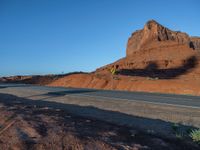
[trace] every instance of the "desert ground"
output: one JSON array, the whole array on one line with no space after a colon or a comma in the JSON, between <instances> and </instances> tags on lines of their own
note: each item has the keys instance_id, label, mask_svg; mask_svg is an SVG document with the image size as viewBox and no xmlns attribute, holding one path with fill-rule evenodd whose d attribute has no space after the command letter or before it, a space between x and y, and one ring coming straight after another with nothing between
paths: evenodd
<instances>
[{"instance_id":1,"label":"desert ground","mask_svg":"<svg viewBox=\"0 0 200 150\"><path fill-rule=\"evenodd\" d=\"M3 149L23 150L32 149L38 150L53 149L79 150L84 149L88 150L93 149L106 150L110 149L117 150L131 150L150 149L157 150L164 149L168 150L172 149L179 150L195 150L200 148L199 145L195 144L191 139L179 138L171 138L163 137L150 133L146 133L137 129L124 126L121 126L91 118L81 117L70 113L66 110L59 109L51 107L40 106L33 103L26 103L25 101L21 101L21 98L14 96L2 94L0 96L0 148Z\"/></svg>"}]
</instances>

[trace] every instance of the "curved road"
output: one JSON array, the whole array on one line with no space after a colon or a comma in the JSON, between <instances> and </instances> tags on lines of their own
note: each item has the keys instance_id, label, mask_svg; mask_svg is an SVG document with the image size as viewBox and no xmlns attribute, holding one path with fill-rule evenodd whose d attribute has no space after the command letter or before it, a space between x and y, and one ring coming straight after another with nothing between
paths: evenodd
<instances>
[{"instance_id":1,"label":"curved road","mask_svg":"<svg viewBox=\"0 0 200 150\"><path fill-rule=\"evenodd\" d=\"M31 103L34 105L41 105L45 107L60 107L57 109L65 109L69 112L82 116L89 117L122 125L132 126L140 128L147 130L153 130L163 134L167 131L172 132L171 129L172 123L176 122L177 123L181 122L182 124L200 128L200 97L198 96L177 95L169 94L150 93L140 92L112 91L91 89L73 88L52 87L40 86L21 84L0 84L0 101L2 102L6 101L10 102L14 104L11 98L14 96L15 98L24 103Z\"/></svg>"},{"instance_id":2,"label":"curved road","mask_svg":"<svg viewBox=\"0 0 200 150\"><path fill-rule=\"evenodd\" d=\"M39 92L39 91L47 94L53 96L60 96L71 95L79 97L87 97L104 99L109 100L121 100L132 101L136 101L154 104L168 105L169 106L186 107L200 109L200 96L179 95L171 94L150 93L140 92L131 92L121 91L101 90L92 89L74 88L53 87L40 86L21 84L0 84L0 93L7 93L12 94L12 91L14 91L18 90L23 91L23 89L25 94L28 89L28 91ZM27 95L30 96L32 95Z\"/></svg>"}]
</instances>

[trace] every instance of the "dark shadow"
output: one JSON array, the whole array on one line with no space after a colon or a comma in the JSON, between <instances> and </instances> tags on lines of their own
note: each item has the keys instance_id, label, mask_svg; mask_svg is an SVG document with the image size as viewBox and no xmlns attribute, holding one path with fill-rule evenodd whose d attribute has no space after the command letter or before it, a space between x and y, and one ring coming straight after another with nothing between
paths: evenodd
<instances>
[{"instance_id":1,"label":"dark shadow","mask_svg":"<svg viewBox=\"0 0 200 150\"><path fill-rule=\"evenodd\" d=\"M96 92L96 90L83 89L79 90L71 90L63 91L49 92L47 94L43 94L46 95L49 96L47 95L54 96L63 96L71 94L78 94L85 93Z\"/></svg>"},{"instance_id":2,"label":"dark shadow","mask_svg":"<svg viewBox=\"0 0 200 150\"><path fill-rule=\"evenodd\" d=\"M189 42L189 47L193 49L194 51L195 49L195 47L192 41Z\"/></svg>"},{"instance_id":3,"label":"dark shadow","mask_svg":"<svg viewBox=\"0 0 200 150\"><path fill-rule=\"evenodd\" d=\"M0 89L5 88L7 87L5 86L0 86Z\"/></svg>"},{"instance_id":4,"label":"dark shadow","mask_svg":"<svg viewBox=\"0 0 200 150\"><path fill-rule=\"evenodd\" d=\"M0 102L10 110L15 112L15 115L21 115L26 116L26 120L27 119L33 120L35 115L38 113L42 114L46 114L55 118L59 116L63 122L69 120L68 116L63 111L67 111L69 115L69 113L88 118L92 119L97 121L99 125L103 126L102 127L98 129L100 133L101 128L103 131L106 128L107 132L113 128L111 127L107 128L105 127L105 120L108 121L110 125L118 124L119 128L122 128L125 132L131 132L125 128L133 128L138 130L143 133L148 130L151 131L151 136L155 137L160 137L168 142L170 142L176 146L179 145L180 149L182 149L182 145L186 150L188 148L192 150L197 148L191 144L187 145L188 143L177 141L177 139L169 138L171 135L173 123L164 121L159 119L152 119L130 115L119 112L100 109L92 106L82 106L71 104L66 104L54 102L39 100L33 100L17 97L13 95L5 94L0 94ZM86 135L88 128L83 129L83 125L78 120L74 126L77 132L81 137L86 139L90 135ZM38 121L39 131L45 136L46 128L42 122L36 116L34 121ZM129 141L133 142L137 141L137 137L130 137ZM181 125L180 124L180 128L187 129L192 127ZM140 144L146 145L147 141L140 140ZM36 112L36 108L48 108L50 109L41 109L41 111ZM101 135L97 134L95 138L99 139ZM58 113L57 109L64 110L62 111ZM51 109L56 110L51 113ZM164 138L163 135L167 135ZM168 149L165 147L163 147L164 149ZM104 121L98 121L99 120L104 120ZM21 107L24 109L19 109Z\"/></svg>"},{"instance_id":5,"label":"dark shadow","mask_svg":"<svg viewBox=\"0 0 200 150\"><path fill-rule=\"evenodd\" d=\"M156 62L151 62L146 68L142 69L122 69L118 71L117 70L117 74L124 75L132 76L136 76L147 77L156 78L156 77L160 79L170 79L175 78L188 72L195 68L197 65L197 59L194 55L186 60L182 66L176 68L162 69L158 69Z\"/></svg>"},{"instance_id":6,"label":"dark shadow","mask_svg":"<svg viewBox=\"0 0 200 150\"><path fill-rule=\"evenodd\" d=\"M26 85L28 84L24 85L26 84L13 84L5 83L7 84L1 83L0 84L0 90L2 88L6 88L19 87L30 87L32 85Z\"/></svg>"},{"instance_id":7,"label":"dark shadow","mask_svg":"<svg viewBox=\"0 0 200 150\"><path fill-rule=\"evenodd\" d=\"M41 98L40 100L44 100L52 98L61 97L66 95L77 94L86 93L95 92L98 90L88 89L68 89L70 90L56 91L50 92L43 94L32 95L27 97L23 97L26 98L31 98L43 96L47 96L45 98Z\"/></svg>"}]
</instances>

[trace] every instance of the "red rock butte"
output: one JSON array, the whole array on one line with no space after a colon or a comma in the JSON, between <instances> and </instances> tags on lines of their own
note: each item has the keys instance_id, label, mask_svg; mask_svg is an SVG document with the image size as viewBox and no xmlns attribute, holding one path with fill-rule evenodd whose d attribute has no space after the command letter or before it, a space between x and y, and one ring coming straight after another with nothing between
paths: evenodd
<instances>
[{"instance_id":1,"label":"red rock butte","mask_svg":"<svg viewBox=\"0 0 200 150\"><path fill-rule=\"evenodd\" d=\"M121 59L116 62L98 69L97 71L107 70L104 68L108 68L116 66L120 69L130 69L143 68L153 62L157 64L158 67L164 69L168 68L177 67L183 64L191 57L193 56L197 57L197 53L200 52L200 37L191 37L187 34L179 31L173 31L163 26L154 20L150 20L145 24L143 29L135 31L128 40L127 44L126 53L126 57Z\"/></svg>"}]
</instances>

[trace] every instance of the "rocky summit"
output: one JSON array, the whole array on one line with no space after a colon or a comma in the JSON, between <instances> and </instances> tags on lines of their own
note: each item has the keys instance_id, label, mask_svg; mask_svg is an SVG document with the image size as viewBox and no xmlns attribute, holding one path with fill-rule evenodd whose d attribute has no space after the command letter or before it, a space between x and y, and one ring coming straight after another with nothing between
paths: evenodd
<instances>
[{"instance_id":1,"label":"rocky summit","mask_svg":"<svg viewBox=\"0 0 200 150\"><path fill-rule=\"evenodd\" d=\"M200 49L200 38L196 37L191 37L187 34L179 31L173 31L163 26L154 20L151 20L147 22L142 30L139 30L133 33L131 37L128 40L128 42L126 52L126 56L130 56L135 53L134 52L145 49L155 48L161 46L161 42L163 47L164 44L165 45L177 44L182 45L186 45L191 48L196 49Z\"/></svg>"}]
</instances>

